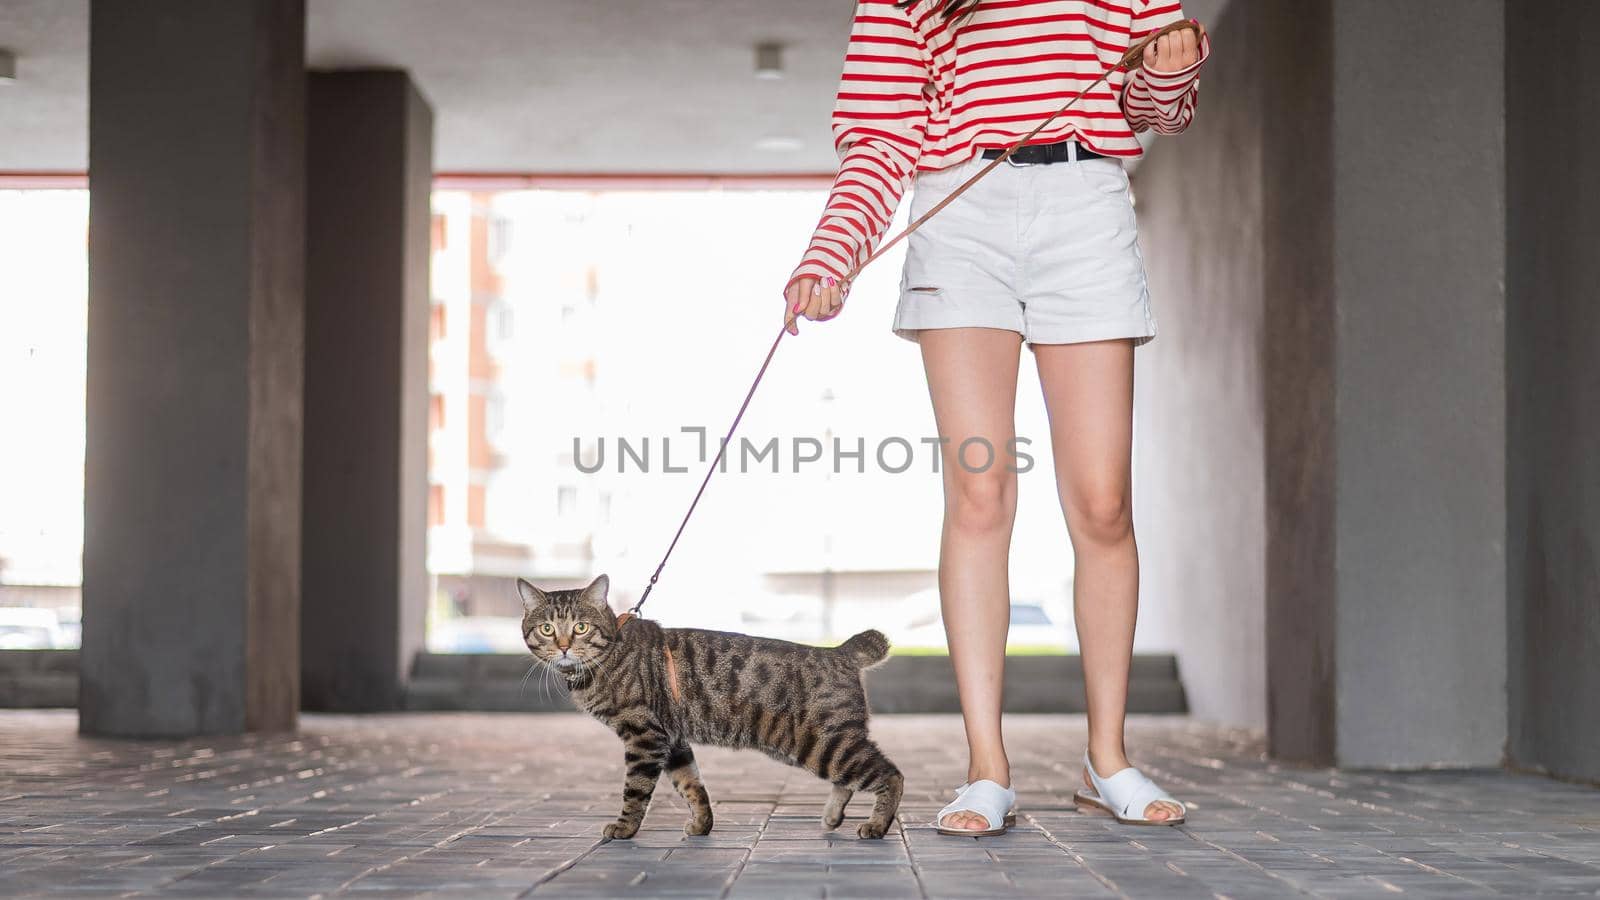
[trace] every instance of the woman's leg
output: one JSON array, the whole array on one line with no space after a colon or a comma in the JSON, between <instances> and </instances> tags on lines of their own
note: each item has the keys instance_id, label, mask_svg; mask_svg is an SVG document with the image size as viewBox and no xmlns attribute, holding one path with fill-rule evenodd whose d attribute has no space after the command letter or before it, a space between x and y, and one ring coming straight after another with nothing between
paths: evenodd
<instances>
[{"instance_id":1,"label":"woman's leg","mask_svg":"<svg viewBox=\"0 0 1600 900\"><path fill-rule=\"evenodd\" d=\"M939 437L945 440L941 450L945 505L940 557L939 583L943 620L956 677L969 748L968 781L987 779L1010 787L1009 766L1001 736L1001 694L1009 615L1008 556L1016 505L1017 482L1010 455L1021 340L1016 332L982 328L922 330L920 341ZM979 829L988 827L980 815L956 812L944 820L949 827Z\"/></svg>"},{"instance_id":2,"label":"woman's leg","mask_svg":"<svg viewBox=\"0 0 1600 900\"><path fill-rule=\"evenodd\" d=\"M1122 741L1138 598L1138 556L1131 515L1131 460L1134 350L1130 340L1034 346L1050 424L1058 490L1075 556L1074 611L1085 677L1091 763L1103 777L1129 766ZM1183 812L1173 804L1157 802L1144 811L1147 819L1162 820Z\"/></svg>"}]
</instances>

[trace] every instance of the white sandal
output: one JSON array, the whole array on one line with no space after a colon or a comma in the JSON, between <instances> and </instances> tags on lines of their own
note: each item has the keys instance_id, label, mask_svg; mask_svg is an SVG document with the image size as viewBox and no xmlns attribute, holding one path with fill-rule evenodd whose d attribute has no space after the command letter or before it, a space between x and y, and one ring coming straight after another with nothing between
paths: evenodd
<instances>
[{"instance_id":1,"label":"white sandal","mask_svg":"<svg viewBox=\"0 0 1600 900\"><path fill-rule=\"evenodd\" d=\"M1129 766L1106 778L1100 777L1095 771L1086 752L1084 758L1084 767L1095 790L1079 789L1075 795L1075 801L1079 804L1092 806L1110 813L1119 824L1154 826L1169 826L1186 822L1186 813L1162 820L1147 819L1143 814L1153 802L1166 801L1186 810L1185 805L1160 788L1136 768Z\"/></svg>"},{"instance_id":2,"label":"white sandal","mask_svg":"<svg viewBox=\"0 0 1600 900\"><path fill-rule=\"evenodd\" d=\"M957 798L940 811L934 822L935 831L944 835L975 837L1000 835L1005 833L1009 827L1015 824L1016 791L989 780L980 780L957 788ZM950 827L943 824L946 817L957 812L966 812L982 816L988 827L982 830Z\"/></svg>"},{"instance_id":3,"label":"white sandal","mask_svg":"<svg viewBox=\"0 0 1600 900\"><path fill-rule=\"evenodd\" d=\"M1014 827L1017 819L1016 805L1014 801L1003 818L1003 822L1006 827ZM964 783L951 792L959 798L961 792L967 789L970 784ZM941 812L941 819L943 814Z\"/></svg>"}]
</instances>

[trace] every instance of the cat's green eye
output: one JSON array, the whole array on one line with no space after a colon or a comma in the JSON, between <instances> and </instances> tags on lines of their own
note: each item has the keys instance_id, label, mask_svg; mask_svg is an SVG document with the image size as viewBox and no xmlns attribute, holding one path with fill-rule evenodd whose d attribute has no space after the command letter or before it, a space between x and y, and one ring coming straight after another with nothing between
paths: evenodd
<instances>
[{"instance_id":1,"label":"cat's green eye","mask_svg":"<svg viewBox=\"0 0 1600 900\"><path fill-rule=\"evenodd\" d=\"M555 626L551 623L547 622L540 625L538 631L543 635L548 637L555 635Z\"/></svg>"},{"instance_id":2,"label":"cat's green eye","mask_svg":"<svg viewBox=\"0 0 1600 900\"><path fill-rule=\"evenodd\" d=\"M579 622L574 625L574 634L584 634L588 631L590 627L588 623Z\"/></svg>"}]
</instances>

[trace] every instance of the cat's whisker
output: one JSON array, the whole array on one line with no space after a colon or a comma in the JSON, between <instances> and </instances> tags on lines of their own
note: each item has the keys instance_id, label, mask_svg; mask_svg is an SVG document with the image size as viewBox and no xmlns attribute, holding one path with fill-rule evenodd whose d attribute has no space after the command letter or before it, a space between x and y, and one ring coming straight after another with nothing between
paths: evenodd
<instances>
[{"instance_id":1,"label":"cat's whisker","mask_svg":"<svg viewBox=\"0 0 1600 900\"><path fill-rule=\"evenodd\" d=\"M525 689L527 683L533 673L540 665L540 661L535 657L519 686L519 700Z\"/></svg>"},{"instance_id":2,"label":"cat's whisker","mask_svg":"<svg viewBox=\"0 0 1600 900\"><path fill-rule=\"evenodd\" d=\"M554 694L559 693L563 696L568 696L566 675L552 667L547 670L548 677L546 683L547 701L553 701Z\"/></svg>"}]
</instances>

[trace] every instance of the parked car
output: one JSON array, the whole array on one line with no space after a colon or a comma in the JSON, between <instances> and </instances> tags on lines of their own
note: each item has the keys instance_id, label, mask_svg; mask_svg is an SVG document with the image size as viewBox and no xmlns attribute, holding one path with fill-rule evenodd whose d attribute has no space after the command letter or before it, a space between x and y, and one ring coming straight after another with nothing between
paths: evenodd
<instances>
[{"instance_id":1,"label":"parked car","mask_svg":"<svg viewBox=\"0 0 1600 900\"><path fill-rule=\"evenodd\" d=\"M426 645L428 652L465 654L502 653L527 654L527 648L522 639L521 618L492 616L470 616L443 620L432 623L427 634Z\"/></svg>"},{"instance_id":2,"label":"parked car","mask_svg":"<svg viewBox=\"0 0 1600 900\"><path fill-rule=\"evenodd\" d=\"M1077 643L1068 600L1042 596L1018 596L1011 599L1008 647L1027 647L1031 649L1076 652ZM908 648L941 648L947 645L937 589L928 589L911 594L902 604L896 621L883 628L894 646Z\"/></svg>"},{"instance_id":3,"label":"parked car","mask_svg":"<svg viewBox=\"0 0 1600 900\"><path fill-rule=\"evenodd\" d=\"M56 645L58 649L77 649L81 647L82 626L81 619L76 616L63 616L59 626L58 636Z\"/></svg>"},{"instance_id":4,"label":"parked car","mask_svg":"<svg viewBox=\"0 0 1600 900\"><path fill-rule=\"evenodd\" d=\"M61 648L66 646L66 636L62 633L57 615L54 610L20 607L0 607L0 649L17 650L36 650Z\"/></svg>"}]
</instances>

